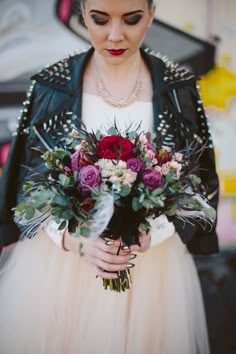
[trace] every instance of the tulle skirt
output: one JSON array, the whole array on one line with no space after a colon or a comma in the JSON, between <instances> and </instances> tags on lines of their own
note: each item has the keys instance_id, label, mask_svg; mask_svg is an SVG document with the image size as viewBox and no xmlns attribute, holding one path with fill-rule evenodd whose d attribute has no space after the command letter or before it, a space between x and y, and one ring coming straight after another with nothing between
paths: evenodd
<instances>
[{"instance_id":1,"label":"tulle skirt","mask_svg":"<svg viewBox=\"0 0 236 354\"><path fill-rule=\"evenodd\" d=\"M195 266L191 256L176 234L158 246L152 248L144 254L139 254L135 261L136 266L132 270L132 288L124 293L114 293L103 289L101 279L96 279L95 274L79 256L59 249L42 230L35 239L18 242L7 261L1 269L0 288L0 354L208 354L209 350L205 317L200 286Z\"/></svg>"}]
</instances>

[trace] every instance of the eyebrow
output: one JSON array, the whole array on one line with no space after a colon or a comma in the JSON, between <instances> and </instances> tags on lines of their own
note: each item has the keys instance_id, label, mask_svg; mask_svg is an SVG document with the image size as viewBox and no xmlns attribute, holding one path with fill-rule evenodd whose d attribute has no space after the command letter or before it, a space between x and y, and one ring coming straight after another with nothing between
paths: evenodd
<instances>
[{"instance_id":1,"label":"eyebrow","mask_svg":"<svg viewBox=\"0 0 236 354\"><path fill-rule=\"evenodd\" d=\"M125 13L121 16L128 16L139 13L143 13L144 11L140 9L141 10L137 10L126 13ZM105 12L93 9L89 11L91 12L89 13L94 13L94 12L101 15L108 16L109 16L109 14Z\"/></svg>"}]
</instances>

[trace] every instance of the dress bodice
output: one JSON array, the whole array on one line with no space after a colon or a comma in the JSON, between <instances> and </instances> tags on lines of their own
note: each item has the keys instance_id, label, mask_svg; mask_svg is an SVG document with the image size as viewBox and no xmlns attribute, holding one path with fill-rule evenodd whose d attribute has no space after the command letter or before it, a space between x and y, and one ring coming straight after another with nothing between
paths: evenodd
<instances>
[{"instance_id":1,"label":"dress bodice","mask_svg":"<svg viewBox=\"0 0 236 354\"><path fill-rule=\"evenodd\" d=\"M85 124L88 131L99 129L103 131L112 126L115 120L117 125L119 129L123 130L128 127L132 124L132 128L136 128L141 123L140 130L149 131L153 125L153 111L152 102L144 101L138 101L134 102L128 106L120 108L112 106L105 102L101 97L84 93L82 100L82 119Z\"/></svg>"}]
</instances>

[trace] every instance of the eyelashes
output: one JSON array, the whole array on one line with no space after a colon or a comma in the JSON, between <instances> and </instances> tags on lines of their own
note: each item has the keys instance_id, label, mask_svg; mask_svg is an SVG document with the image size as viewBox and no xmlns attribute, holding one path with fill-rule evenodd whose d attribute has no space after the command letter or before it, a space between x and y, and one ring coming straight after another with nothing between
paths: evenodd
<instances>
[{"instance_id":1,"label":"eyelashes","mask_svg":"<svg viewBox=\"0 0 236 354\"><path fill-rule=\"evenodd\" d=\"M139 23L142 18L142 16L140 15L135 15L137 16L133 16L126 19L124 19L124 22L129 25L135 25Z\"/></svg>"},{"instance_id":2,"label":"eyelashes","mask_svg":"<svg viewBox=\"0 0 236 354\"><path fill-rule=\"evenodd\" d=\"M109 21L104 19L103 19L100 17L93 15L91 17L94 23L97 25L103 26L104 25Z\"/></svg>"},{"instance_id":3,"label":"eyelashes","mask_svg":"<svg viewBox=\"0 0 236 354\"><path fill-rule=\"evenodd\" d=\"M126 18L123 20L125 24L130 25L135 25L139 23L142 18L142 16L141 15L137 15L135 16L134 16ZM94 15L91 15L92 19L95 24L101 26L106 25L109 21L108 19L104 19L98 16Z\"/></svg>"}]
</instances>

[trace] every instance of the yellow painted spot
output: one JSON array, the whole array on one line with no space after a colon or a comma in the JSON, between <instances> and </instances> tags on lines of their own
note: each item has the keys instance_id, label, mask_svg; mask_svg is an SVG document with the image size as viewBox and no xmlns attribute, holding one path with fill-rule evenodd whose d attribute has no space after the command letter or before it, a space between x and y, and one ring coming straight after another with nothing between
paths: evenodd
<instances>
[{"instance_id":1,"label":"yellow painted spot","mask_svg":"<svg viewBox=\"0 0 236 354\"><path fill-rule=\"evenodd\" d=\"M213 70L209 71L200 81L200 90L204 106L214 106L221 109L226 109L229 102L230 98L236 97L236 73L232 72L227 68L223 66L216 66Z\"/></svg>"},{"instance_id":2,"label":"yellow painted spot","mask_svg":"<svg viewBox=\"0 0 236 354\"><path fill-rule=\"evenodd\" d=\"M221 194L224 196L236 196L236 174L234 173L230 174L220 174L220 182Z\"/></svg>"}]
</instances>

